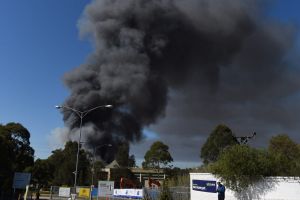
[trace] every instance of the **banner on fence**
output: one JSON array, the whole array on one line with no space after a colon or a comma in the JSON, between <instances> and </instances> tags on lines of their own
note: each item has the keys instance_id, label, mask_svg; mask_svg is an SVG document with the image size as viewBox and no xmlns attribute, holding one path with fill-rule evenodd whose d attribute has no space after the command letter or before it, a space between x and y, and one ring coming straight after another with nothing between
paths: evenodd
<instances>
[{"instance_id":1,"label":"banner on fence","mask_svg":"<svg viewBox=\"0 0 300 200\"><path fill-rule=\"evenodd\" d=\"M204 180L192 180L192 189L198 191L214 193L216 193L216 181Z\"/></svg>"},{"instance_id":2,"label":"banner on fence","mask_svg":"<svg viewBox=\"0 0 300 200\"><path fill-rule=\"evenodd\" d=\"M142 199L144 195L143 189L114 189L114 193L113 196L116 197L127 198Z\"/></svg>"},{"instance_id":3,"label":"banner on fence","mask_svg":"<svg viewBox=\"0 0 300 200\"><path fill-rule=\"evenodd\" d=\"M59 187L59 197L70 197L70 188L68 187Z\"/></svg>"}]
</instances>

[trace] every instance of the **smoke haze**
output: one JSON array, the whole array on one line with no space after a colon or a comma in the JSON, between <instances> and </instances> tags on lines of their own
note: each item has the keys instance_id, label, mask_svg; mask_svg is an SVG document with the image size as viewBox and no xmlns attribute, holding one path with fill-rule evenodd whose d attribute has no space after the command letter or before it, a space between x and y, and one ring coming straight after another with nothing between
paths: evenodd
<instances>
[{"instance_id":1,"label":"smoke haze","mask_svg":"<svg viewBox=\"0 0 300 200\"><path fill-rule=\"evenodd\" d=\"M241 0L184 0L94 0L87 6L79 23L80 34L90 39L94 47L94 51L88 61L65 75L63 80L71 92L64 104L79 110L86 110L99 105L114 104L114 109L97 109L84 118L83 126L89 133L83 135L88 147L109 143L115 145L122 141L136 142L143 139L142 130L147 128L157 132L162 141L169 145L175 159L186 160L198 158L201 145L215 126L221 123L228 125L238 135L249 135L255 130L258 134L255 145L264 145L270 136L283 132L289 133L293 139L299 141L300 137L296 134L300 127L298 122L299 116L299 72L295 63L291 63L289 59L296 37L296 29L294 25L277 22L264 14L267 5L266 1ZM80 124L73 112L64 112L64 122L71 129L70 134L75 134ZM146 150L143 142L139 145L133 146L133 150L141 153L136 157L143 157ZM116 150L101 151L104 159L110 161Z\"/></svg>"}]
</instances>

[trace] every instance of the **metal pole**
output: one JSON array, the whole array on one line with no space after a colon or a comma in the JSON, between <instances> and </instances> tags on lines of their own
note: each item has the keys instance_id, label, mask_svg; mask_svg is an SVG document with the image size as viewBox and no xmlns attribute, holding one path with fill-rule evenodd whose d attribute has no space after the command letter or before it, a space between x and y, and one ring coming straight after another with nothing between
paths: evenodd
<instances>
[{"instance_id":1,"label":"metal pole","mask_svg":"<svg viewBox=\"0 0 300 200\"><path fill-rule=\"evenodd\" d=\"M77 179L78 173L78 168L79 156L80 150L81 136L82 128L83 118L90 112L99 108L103 108L104 107L109 108L114 107L111 105L100 105L102 106L97 106L88 110L84 111L80 111L70 107L66 106L54 106L58 109L62 109L64 108L72 111L77 114L80 119L80 130L78 142L78 147L77 151L76 160L75 173L74 171L75 176L74 180L75 196L76 194Z\"/></svg>"},{"instance_id":2,"label":"metal pole","mask_svg":"<svg viewBox=\"0 0 300 200\"><path fill-rule=\"evenodd\" d=\"M95 166L95 149L96 149L94 146L93 153L93 157L92 170L92 184L90 185L94 185L94 180Z\"/></svg>"},{"instance_id":3,"label":"metal pole","mask_svg":"<svg viewBox=\"0 0 300 200\"><path fill-rule=\"evenodd\" d=\"M101 148L105 146L110 147L112 147L112 144L101 144L103 145L93 147L93 153L92 168L92 180L91 184L94 185L93 183L94 183L95 166L95 160L96 160L95 158L96 154L95 156L96 150L96 149Z\"/></svg>"},{"instance_id":4,"label":"metal pole","mask_svg":"<svg viewBox=\"0 0 300 200\"><path fill-rule=\"evenodd\" d=\"M80 129L78 143L77 155L76 160L75 176L74 182L75 194L76 192L77 180L78 170L79 154L80 150L81 136L82 125L83 117L82 113L80 113Z\"/></svg>"}]
</instances>

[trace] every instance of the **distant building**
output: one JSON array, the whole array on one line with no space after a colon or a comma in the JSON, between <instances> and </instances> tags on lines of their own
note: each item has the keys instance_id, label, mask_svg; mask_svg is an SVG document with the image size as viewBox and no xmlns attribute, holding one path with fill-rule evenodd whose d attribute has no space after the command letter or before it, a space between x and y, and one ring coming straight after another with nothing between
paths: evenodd
<instances>
[{"instance_id":1,"label":"distant building","mask_svg":"<svg viewBox=\"0 0 300 200\"><path fill-rule=\"evenodd\" d=\"M141 183L146 186L148 186L148 179L150 178L154 180L157 180L161 182L166 178L166 175L162 169L152 169L134 168L128 168L140 182ZM113 174L123 170L125 168L121 168L117 161L115 160L113 161L102 169L102 172L106 172L107 174L107 180L111 180L112 177L114 177Z\"/></svg>"}]
</instances>

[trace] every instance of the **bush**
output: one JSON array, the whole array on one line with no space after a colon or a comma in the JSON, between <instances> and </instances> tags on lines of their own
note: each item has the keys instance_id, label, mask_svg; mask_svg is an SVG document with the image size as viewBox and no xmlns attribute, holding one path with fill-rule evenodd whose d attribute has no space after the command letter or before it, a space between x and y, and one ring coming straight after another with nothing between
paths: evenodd
<instances>
[{"instance_id":1,"label":"bush","mask_svg":"<svg viewBox=\"0 0 300 200\"><path fill-rule=\"evenodd\" d=\"M168 184L166 180L164 180L161 190L160 197L159 195L159 200L171 200L173 199L171 193L169 189Z\"/></svg>"}]
</instances>

